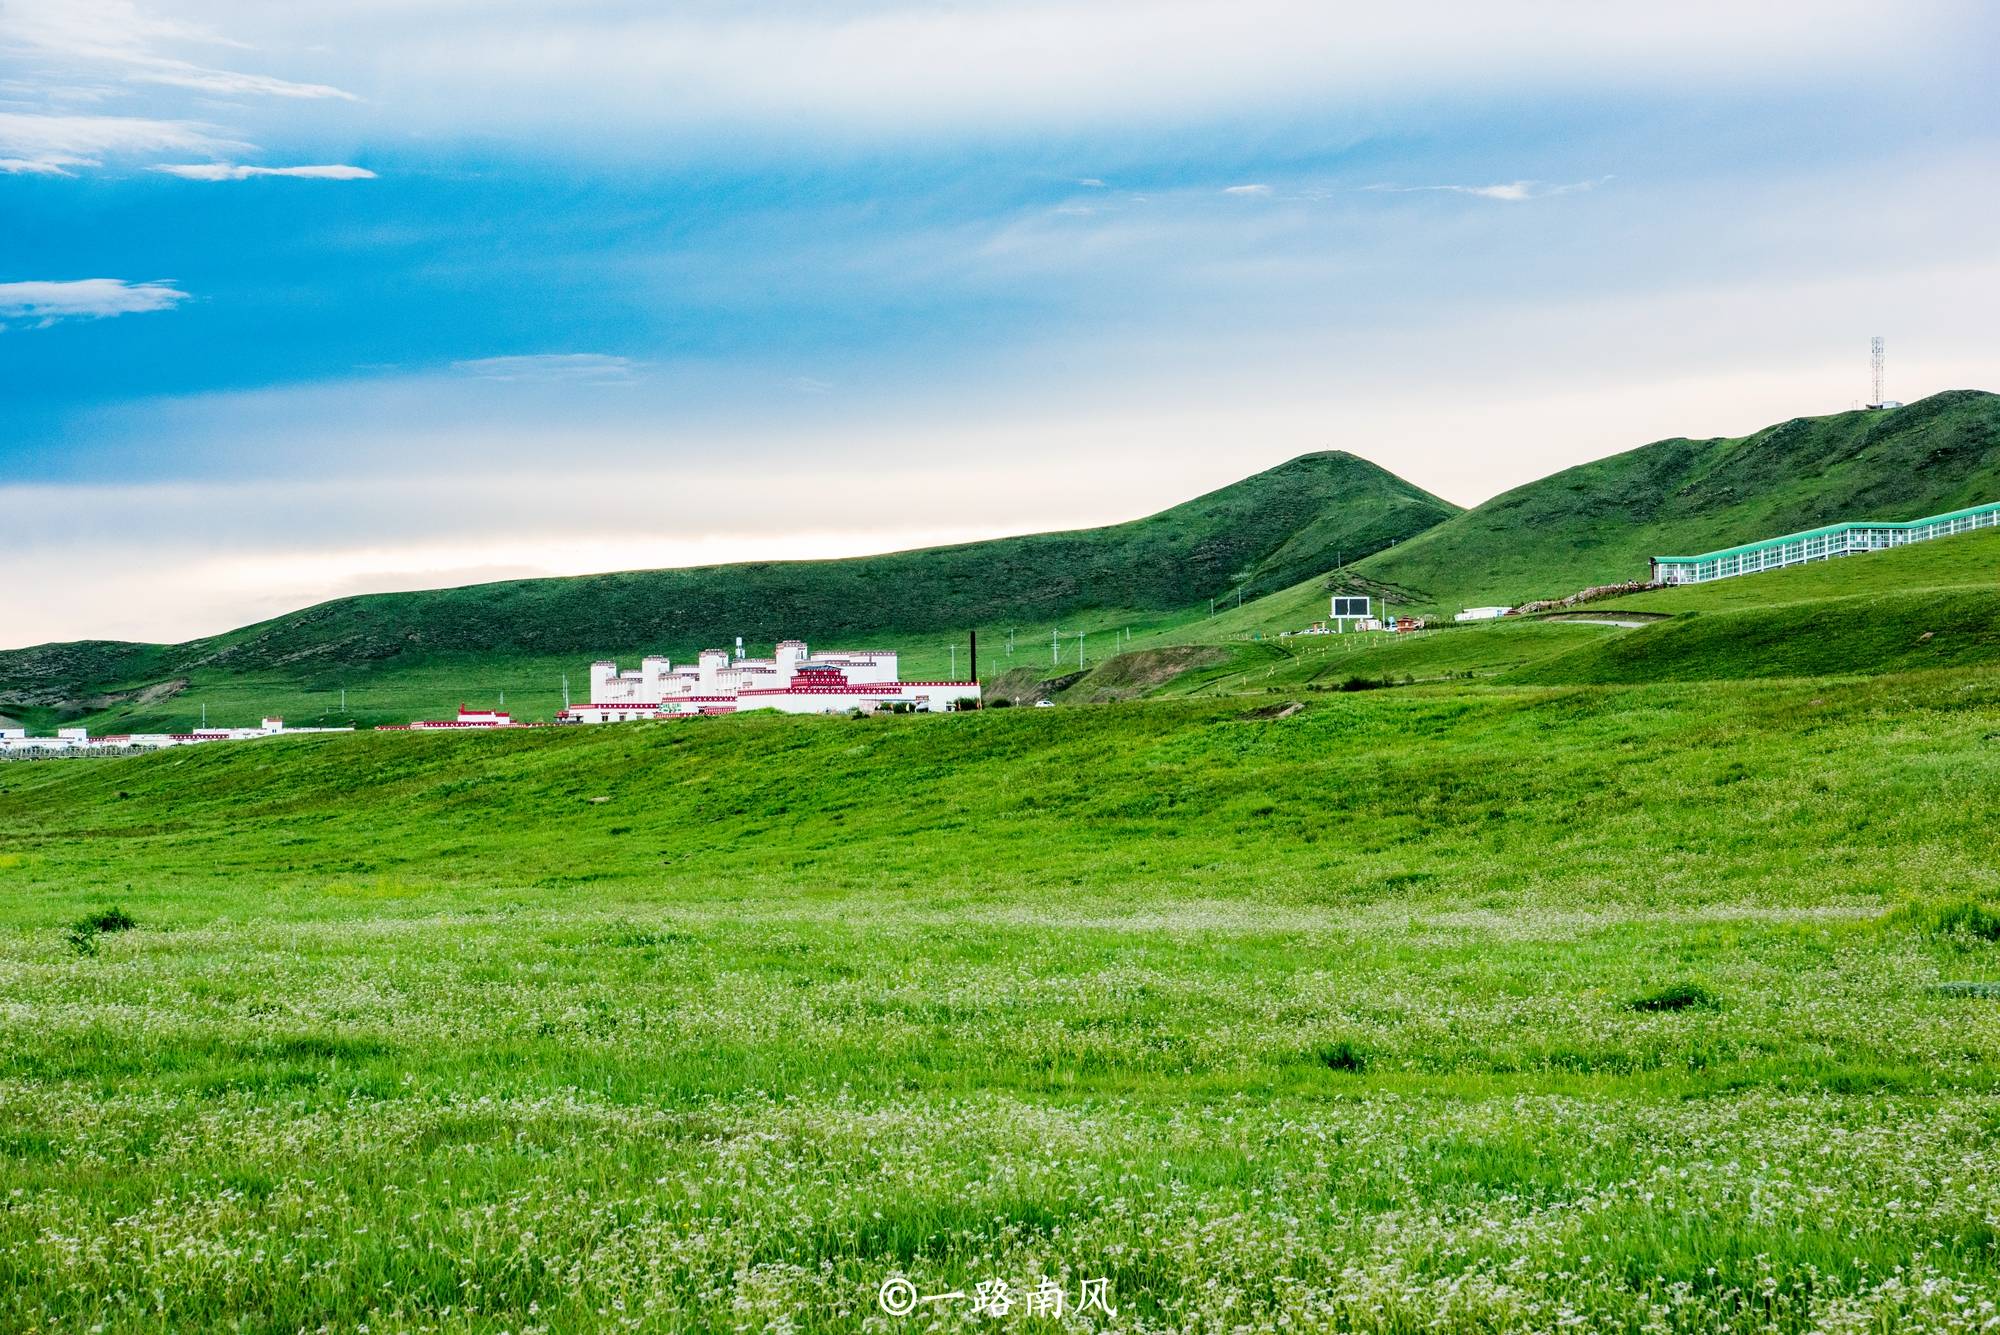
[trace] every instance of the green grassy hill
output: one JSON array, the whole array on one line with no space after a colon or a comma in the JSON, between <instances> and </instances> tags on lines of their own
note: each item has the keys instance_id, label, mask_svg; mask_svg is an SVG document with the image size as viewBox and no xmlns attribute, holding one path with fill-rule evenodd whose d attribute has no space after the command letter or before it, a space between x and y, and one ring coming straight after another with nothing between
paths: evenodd
<instances>
[{"instance_id":1,"label":"green grassy hill","mask_svg":"<svg viewBox=\"0 0 2000 1335\"><path fill-rule=\"evenodd\" d=\"M1853 675L2000 664L2000 531L1983 531L1888 551L1590 603L1579 614L1612 619L1623 614L1670 615L1655 624L1604 637L1515 669L1509 680L1554 683L1673 681Z\"/></svg>"},{"instance_id":2,"label":"green grassy hill","mask_svg":"<svg viewBox=\"0 0 2000 1335\"><path fill-rule=\"evenodd\" d=\"M1561 472L1500 495L1406 542L1355 564L1351 575L1401 591L1406 601L1439 610L1564 595L1597 584L1646 578L1651 556L1695 554L1842 520L1906 520L2000 498L2000 395L1954 390L1884 413L1853 412L1790 421L1743 438L1662 441Z\"/></svg>"},{"instance_id":3,"label":"green grassy hill","mask_svg":"<svg viewBox=\"0 0 2000 1335\"><path fill-rule=\"evenodd\" d=\"M207 703L212 721L249 722L266 710L300 721L332 721L342 686L349 691L348 716L366 723L449 709L460 700L493 705L503 690L520 713L546 716L559 705L562 672L579 682L590 658L664 651L682 658L740 635L756 646L789 636L914 650L913 668L940 674L949 661L941 643L982 628L996 651L1007 629L1091 629L1179 621L1212 596L1260 595L1413 535L1453 514L1455 507L1350 454L1310 454L1153 516L1106 528L1028 536L840 561L751 564L505 582L452 589L344 598L209 639L171 646L84 642L0 653L0 711L42 724L73 718L130 729L189 724Z\"/></svg>"},{"instance_id":4,"label":"green grassy hill","mask_svg":"<svg viewBox=\"0 0 2000 1335\"><path fill-rule=\"evenodd\" d=\"M565 674L579 691L587 659L665 651L678 657L740 634L758 649L783 634L898 648L913 676L947 673L967 629L982 635L981 677L1023 692L1125 652L1266 638L1322 618L1330 585L1368 590L1402 610L1444 613L1469 604L1522 601L1643 575L1650 555L1692 553L1848 518L1910 518L2000 497L2000 395L1957 390L1892 411L1795 420L1742 439L1665 441L1554 475L1462 513L1352 455L1316 453L1149 518L1099 530L1039 535L845 561L761 564L516 582L340 600L207 640L173 646L87 642L0 653L0 712L42 726L81 719L100 730L188 726L205 706L211 721L245 723L268 711L300 723L381 722L446 712L460 701L548 718L561 704ZM1867 629L1870 639L1839 659L1854 672L1936 663L1944 646L1890 650L1898 632L1836 607L1741 631L1720 620L1631 639L1598 633L1501 631L1435 644L1289 646L1297 664L1208 662L1184 681L1150 661L1127 664L1064 699L1115 698L1237 680L1324 682L1337 673L1394 678L1526 672L1570 649L1574 680L1630 680L1657 649L1665 676L1730 675L1734 643L1742 675L1791 674L1810 651L1776 646ZM1784 584L1727 581L1724 593L1669 592L1597 607L1659 613L1846 597L1860 566L1764 576ZM1976 586L1982 557L1897 555L1877 573L1904 588ZM1954 612L1953 662L1985 661L1976 607ZM1953 573L1923 563L1959 561Z\"/></svg>"},{"instance_id":5,"label":"green grassy hill","mask_svg":"<svg viewBox=\"0 0 2000 1335\"><path fill-rule=\"evenodd\" d=\"M1691 586L1594 601L1559 619L1520 618L1456 625L1405 636L1361 635L1280 638L1280 633L1326 615L1326 578L1309 580L1243 606L1136 638L1137 656L1210 645L1230 650L1229 659L1188 660L1184 671L1152 684L1154 694L1326 688L1354 679L1401 682L1470 677L1539 682L1627 682L1864 674L2000 663L2000 531L1987 530L1878 553ZM1115 695L1118 680L1133 671L1114 658L1058 694L1065 702ZM1662 624L1633 629L1602 623L1659 618Z\"/></svg>"},{"instance_id":6,"label":"green grassy hill","mask_svg":"<svg viewBox=\"0 0 2000 1335\"><path fill-rule=\"evenodd\" d=\"M1958 535L1876 553L1860 554L1700 584L1674 587L1590 602L1579 609L1592 614L1630 610L1648 613L1711 612L1853 596L1870 596L1886 604L1899 600L1920 600L1928 590L1979 589L2000 593L2000 527Z\"/></svg>"}]
</instances>

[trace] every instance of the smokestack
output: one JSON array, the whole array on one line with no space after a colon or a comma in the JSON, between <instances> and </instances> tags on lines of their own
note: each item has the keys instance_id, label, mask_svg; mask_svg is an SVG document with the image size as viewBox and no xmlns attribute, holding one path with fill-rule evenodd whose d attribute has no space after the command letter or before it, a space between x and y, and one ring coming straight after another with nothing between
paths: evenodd
<instances>
[{"instance_id":1,"label":"smokestack","mask_svg":"<svg viewBox=\"0 0 2000 1335\"><path fill-rule=\"evenodd\" d=\"M977 641L976 630L969 631L969 681L978 682L977 661Z\"/></svg>"}]
</instances>

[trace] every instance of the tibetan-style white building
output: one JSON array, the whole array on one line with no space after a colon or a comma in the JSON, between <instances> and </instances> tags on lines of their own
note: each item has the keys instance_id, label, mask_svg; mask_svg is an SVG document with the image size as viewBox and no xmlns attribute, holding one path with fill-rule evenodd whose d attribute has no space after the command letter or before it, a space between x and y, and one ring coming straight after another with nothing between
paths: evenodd
<instances>
[{"instance_id":1,"label":"tibetan-style white building","mask_svg":"<svg viewBox=\"0 0 2000 1335\"><path fill-rule=\"evenodd\" d=\"M590 668L590 703L571 706L558 715L558 722L605 723L770 709L793 713L845 713L855 709L907 708L938 713L981 698L977 681L900 681L895 651L859 650L811 654L805 641L780 641L770 659L747 658L719 649L704 650L693 664L676 667L664 655L644 658L638 670L620 671L614 661L599 661Z\"/></svg>"}]
</instances>

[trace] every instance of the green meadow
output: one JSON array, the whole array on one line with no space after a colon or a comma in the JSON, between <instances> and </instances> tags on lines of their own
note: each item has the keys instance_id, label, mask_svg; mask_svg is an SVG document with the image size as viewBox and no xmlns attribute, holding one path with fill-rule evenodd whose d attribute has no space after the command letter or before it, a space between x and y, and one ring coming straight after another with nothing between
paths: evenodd
<instances>
[{"instance_id":1,"label":"green meadow","mask_svg":"<svg viewBox=\"0 0 2000 1335\"><path fill-rule=\"evenodd\" d=\"M2000 1311L2000 887L1991 829L2000 780L2000 671L1644 686L1507 686L1455 678L1393 689L1335 690L1352 649L1329 644L1324 664L1253 641L1182 698L942 717L744 718L497 735L286 738L113 761L0 764L0 1327L12 1330L829 1331L947 1329L1198 1331L1984 1331ZM1006 1282L1017 1306L1003 1319L951 1299L891 1318L876 1293L898 1275L929 1296ZM1109 1313L1028 1316L1023 1299L1046 1278L1076 1303L1085 1279L1107 1280ZM1447 649L1489 636L1619 637L1617 628L1568 625L1441 631Z\"/></svg>"}]
</instances>

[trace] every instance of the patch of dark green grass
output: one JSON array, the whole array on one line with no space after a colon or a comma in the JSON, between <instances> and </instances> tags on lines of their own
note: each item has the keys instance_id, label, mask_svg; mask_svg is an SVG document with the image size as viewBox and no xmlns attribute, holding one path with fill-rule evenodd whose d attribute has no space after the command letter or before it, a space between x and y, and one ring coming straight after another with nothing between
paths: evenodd
<instances>
[{"instance_id":1,"label":"patch of dark green grass","mask_svg":"<svg viewBox=\"0 0 2000 1335\"><path fill-rule=\"evenodd\" d=\"M83 956L97 954L97 939L100 935L131 930L137 926L136 921L121 908L113 906L79 918L67 928L65 936L72 949Z\"/></svg>"},{"instance_id":2,"label":"patch of dark green grass","mask_svg":"<svg viewBox=\"0 0 2000 1335\"><path fill-rule=\"evenodd\" d=\"M1314 1055L1316 1061L1330 1070L1355 1074L1364 1074L1369 1066L1369 1057L1366 1051L1356 1044L1347 1040L1340 1040L1320 1046Z\"/></svg>"},{"instance_id":3,"label":"patch of dark green grass","mask_svg":"<svg viewBox=\"0 0 2000 1335\"><path fill-rule=\"evenodd\" d=\"M1696 983L1679 982L1627 1002L1626 1009L1639 1012L1677 1012L1690 1009L1713 1009L1717 1004L1717 999L1709 990Z\"/></svg>"}]
</instances>

